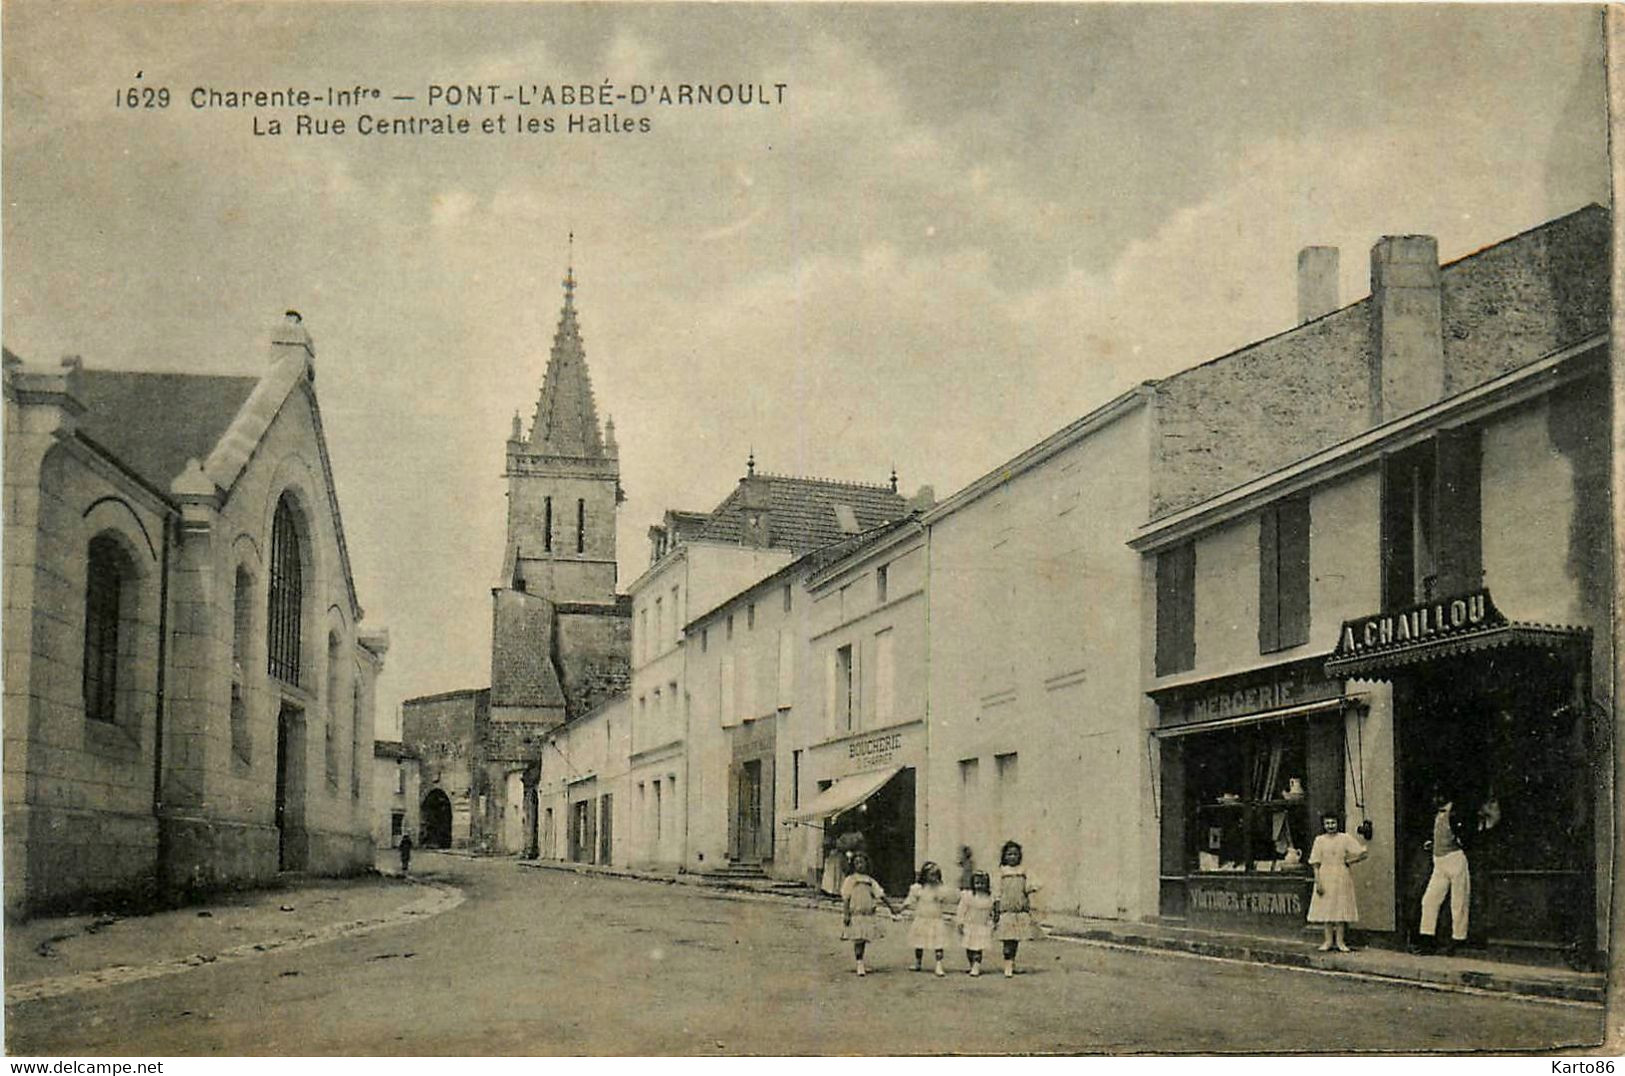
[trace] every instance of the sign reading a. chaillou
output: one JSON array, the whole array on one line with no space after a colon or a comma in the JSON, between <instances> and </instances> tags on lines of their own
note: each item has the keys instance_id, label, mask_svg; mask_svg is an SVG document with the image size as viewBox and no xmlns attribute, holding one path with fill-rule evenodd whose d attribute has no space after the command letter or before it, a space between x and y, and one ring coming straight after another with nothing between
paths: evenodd
<instances>
[{"instance_id":1,"label":"sign reading a. chaillou","mask_svg":"<svg viewBox=\"0 0 1625 1076\"><path fill-rule=\"evenodd\" d=\"M1468 593L1418 604L1404 609L1372 615L1344 622L1332 662L1398 650L1453 636L1464 635L1506 626L1508 620L1496 609L1487 589L1482 588Z\"/></svg>"}]
</instances>

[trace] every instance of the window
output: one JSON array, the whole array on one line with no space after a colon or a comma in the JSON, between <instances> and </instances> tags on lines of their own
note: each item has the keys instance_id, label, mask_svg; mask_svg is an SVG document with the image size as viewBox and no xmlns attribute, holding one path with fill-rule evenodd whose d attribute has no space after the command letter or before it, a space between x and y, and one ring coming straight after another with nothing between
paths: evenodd
<instances>
[{"instance_id":1,"label":"window","mask_svg":"<svg viewBox=\"0 0 1625 1076\"><path fill-rule=\"evenodd\" d=\"M848 645L839 648L834 655L835 682L835 716L838 730L851 731L854 727L854 701L853 694L854 672L852 647Z\"/></svg>"},{"instance_id":2,"label":"window","mask_svg":"<svg viewBox=\"0 0 1625 1076\"><path fill-rule=\"evenodd\" d=\"M1384 460L1382 498L1382 575L1384 608L1390 610L1472 590L1482 585L1481 450L1478 428L1442 431L1432 440Z\"/></svg>"},{"instance_id":3,"label":"window","mask_svg":"<svg viewBox=\"0 0 1625 1076\"><path fill-rule=\"evenodd\" d=\"M672 640L674 644L681 639L682 631L682 619L679 609L679 588L675 585L671 590L671 609L673 624L673 633Z\"/></svg>"},{"instance_id":4,"label":"window","mask_svg":"<svg viewBox=\"0 0 1625 1076\"><path fill-rule=\"evenodd\" d=\"M958 761L959 779L959 800L958 804L959 826L959 843L974 849L980 843L976 825L977 813L981 803L979 796L979 758L965 758Z\"/></svg>"},{"instance_id":5,"label":"window","mask_svg":"<svg viewBox=\"0 0 1625 1076\"><path fill-rule=\"evenodd\" d=\"M88 554L82 683L85 714L89 719L116 722L119 673L119 647L120 621L125 612L126 589L133 576L133 566L117 539L109 535L98 535L89 542Z\"/></svg>"},{"instance_id":6,"label":"window","mask_svg":"<svg viewBox=\"0 0 1625 1076\"><path fill-rule=\"evenodd\" d=\"M783 587L782 594L782 603L783 611L789 613L792 609L792 587L788 584Z\"/></svg>"},{"instance_id":7,"label":"window","mask_svg":"<svg viewBox=\"0 0 1625 1076\"><path fill-rule=\"evenodd\" d=\"M1260 596L1259 644L1261 653L1270 653L1300 645L1308 641L1310 604L1310 514L1308 497L1299 497L1270 507L1261 512L1259 535Z\"/></svg>"},{"instance_id":8,"label":"window","mask_svg":"<svg viewBox=\"0 0 1625 1076\"><path fill-rule=\"evenodd\" d=\"M247 701L248 689L245 670L252 666L250 651L252 634L253 596L254 586L252 577L245 568L239 567L235 573L231 692L229 721L232 752L235 758L245 764L251 761L251 732Z\"/></svg>"},{"instance_id":9,"label":"window","mask_svg":"<svg viewBox=\"0 0 1625 1076\"><path fill-rule=\"evenodd\" d=\"M639 647L643 660L647 660L651 649L648 628L648 608L644 607L639 613L639 625L638 629L639 641Z\"/></svg>"},{"instance_id":10,"label":"window","mask_svg":"<svg viewBox=\"0 0 1625 1076\"><path fill-rule=\"evenodd\" d=\"M726 625L726 632L725 630L726 639L731 641L733 637L734 621L734 615L730 612L727 616L725 623Z\"/></svg>"},{"instance_id":11,"label":"window","mask_svg":"<svg viewBox=\"0 0 1625 1076\"><path fill-rule=\"evenodd\" d=\"M883 565L877 568L875 573L876 585L876 604L884 604L888 599L888 566Z\"/></svg>"},{"instance_id":12,"label":"window","mask_svg":"<svg viewBox=\"0 0 1625 1076\"><path fill-rule=\"evenodd\" d=\"M577 554L585 552L585 534L586 530L585 507L585 499L577 499L576 548Z\"/></svg>"},{"instance_id":13,"label":"window","mask_svg":"<svg viewBox=\"0 0 1625 1076\"><path fill-rule=\"evenodd\" d=\"M754 602L747 604L747 630L753 630L755 625L756 614L756 607Z\"/></svg>"},{"instance_id":14,"label":"window","mask_svg":"<svg viewBox=\"0 0 1625 1076\"><path fill-rule=\"evenodd\" d=\"M337 730L340 718L340 698L343 693L340 673L342 665L342 643L337 633L330 633L328 642L327 667L326 720L324 724L324 766L326 781L331 788L337 788L339 771Z\"/></svg>"},{"instance_id":15,"label":"window","mask_svg":"<svg viewBox=\"0 0 1625 1076\"><path fill-rule=\"evenodd\" d=\"M407 791L407 765L403 762L398 762L396 776L396 793L404 795Z\"/></svg>"},{"instance_id":16,"label":"window","mask_svg":"<svg viewBox=\"0 0 1625 1076\"><path fill-rule=\"evenodd\" d=\"M1018 799L1019 784L1018 757L1016 752L994 755L995 768L994 813L995 839L999 842L1014 838L1013 826L1022 825L1023 815Z\"/></svg>"},{"instance_id":17,"label":"window","mask_svg":"<svg viewBox=\"0 0 1625 1076\"><path fill-rule=\"evenodd\" d=\"M701 647L702 653L708 652L708 629L702 629L700 637Z\"/></svg>"},{"instance_id":18,"label":"window","mask_svg":"<svg viewBox=\"0 0 1625 1076\"><path fill-rule=\"evenodd\" d=\"M790 709L793 704L794 682L794 637L788 629L780 629L778 636L777 692L776 707L781 710Z\"/></svg>"},{"instance_id":19,"label":"window","mask_svg":"<svg viewBox=\"0 0 1625 1076\"><path fill-rule=\"evenodd\" d=\"M662 648L664 639L664 613L662 599L658 597L655 600L654 627L654 645L657 652Z\"/></svg>"},{"instance_id":20,"label":"window","mask_svg":"<svg viewBox=\"0 0 1625 1076\"><path fill-rule=\"evenodd\" d=\"M361 673L358 666L352 669L351 718L352 742L350 773L351 799L359 799L361 794L362 770L365 754L365 743L363 738Z\"/></svg>"},{"instance_id":21,"label":"window","mask_svg":"<svg viewBox=\"0 0 1625 1076\"><path fill-rule=\"evenodd\" d=\"M1303 872L1319 824L1312 807L1336 809L1341 799L1342 725L1325 722L1311 736L1311 723L1300 719L1247 728L1193 735L1185 743L1185 808L1190 828L1187 840L1187 868L1202 872ZM1319 737L1314 766L1309 761L1313 736Z\"/></svg>"},{"instance_id":22,"label":"window","mask_svg":"<svg viewBox=\"0 0 1625 1076\"><path fill-rule=\"evenodd\" d=\"M1158 554L1156 565L1156 633L1155 674L1159 676L1190 670L1195 666L1195 615L1194 604L1195 568L1194 544L1186 543Z\"/></svg>"},{"instance_id":23,"label":"window","mask_svg":"<svg viewBox=\"0 0 1625 1076\"><path fill-rule=\"evenodd\" d=\"M545 496L544 501L543 535L544 543L544 551L551 552L553 547L553 505L551 496Z\"/></svg>"},{"instance_id":24,"label":"window","mask_svg":"<svg viewBox=\"0 0 1625 1076\"><path fill-rule=\"evenodd\" d=\"M792 751L792 809L797 809L801 806L799 793L801 776L801 764L802 752L799 748Z\"/></svg>"},{"instance_id":25,"label":"window","mask_svg":"<svg viewBox=\"0 0 1625 1076\"><path fill-rule=\"evenodd\" d=\"M875 637L875 660L873 680L875 693L874 704L874 716L876 725L884 725L893 721L895 706L895 675L893 641L894 637L893 630L888 628L877 633Z\"/></svg>"},{"instance_id":26,"label":"window","mask_svg":"<svg viewBox=\"0 0 1625 1076\"><path fill-rule=\"evenodd\" d=\"M273 521L268 617L268 673L282 682L299 685L301 676L303 597L303 556L299 527L290 497L285 493L279 501Z\"/></svg>"},{"instance_id":27,"label":"window","mask_svg":"<svg viewBox=\"0 0 1625 1076\"><path fill-rule=\"evenodd\" d=\"M403 832L405 816L403 811L391 811L391 841L392 845L399 843L399 839Z\"/></svg>"},{"instance_id":28,"label":"window","mask_svg":"<svg viewBox=\"0 0 1625 1076\"><path fill-rule=\"evenodd\" d=\"M670 708L673 714L680 717L680 699L678 691L678 685L674 680L668 683L668 695Z\"/></svg>"}]
</instances>

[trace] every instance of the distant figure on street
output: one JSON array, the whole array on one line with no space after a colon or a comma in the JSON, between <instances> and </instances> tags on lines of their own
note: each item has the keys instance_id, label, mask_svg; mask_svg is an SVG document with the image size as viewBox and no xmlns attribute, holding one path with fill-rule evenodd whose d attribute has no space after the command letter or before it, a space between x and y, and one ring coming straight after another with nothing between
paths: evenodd
<instances>
[{"instance_id":1,"label":"distant figure on street","mask_svg":"<svg viewBox=\"0 0 1625 1076\"><path fill-rule=\"evenodd\" d=\"M1433 951L1448 956L1467 939L1470 901L1470 870L1452 799L1441 793L1434 796L1435 810L1432 839L1423 846L1432 853L1432 872L1422 897L1420 930L1425 946L1433 946L1440 909L1447 895L1450 899L1453 940Z\"/></svg>"},{"instance_id":2,"label":"distant figure on street","mask_svg":"<svg viewBox=\"0 0 1625 1076\"><path fill-rule=\"evenodd\" d=\"M984 950L991 945L993 931L994 903L989 874L984 871L973 871L970 888L961 891L955 917L969 965L968 975L979 976Z\"/></svg>"},{"instance_id":3,"label":"distant figure on street","mask_svg":"<svg viewBox=\"0 0 1625 1076\"><path fill-rule=\"evenodd\" d=\"M400 860L401 874L405 875L409 872L410 860L413 847L413 842L409 833L402 833L398 848Z\"/></svg>"},{"instance_id":4,"label":"distant figure on street","mask_svg":"<svg viewBox=\"0 0 1625 1076\"><path fill-rule=\"evenodd\" d=\"M1014 840L1007 840L1001 850L1001 863L995 907L995 936L1002 942L1004 962L1004 977L1014 977L1014 962L1021 941L1041 937L1041 931L1031 911L1030 895L1041 887L1031 879L1024 864L1022 846Z\"/></svg>"},{"instance_id":5,"label":"distant figure on street","mask_svg":"<svg viewBox=\"0 0 1625 1076\"><path fill-rule=\"evenodd\" d=\"M902 906L905 912L912 911L913 917L909 930L909 940L914 950L913 971L923 971L924 950L933 950L935 959L934 974L939 977L944 977L943 953L948 941L948 928L945 919L951 892L944 886L941 868L934 862L928 861L920 868L916 883L911 886Z\"/></svg>"},{"instance_id":6,"label":"distant figure on street","mask_svg":"<svg viewBox=\"0 0 1625 1076\"><path fill-rule=\"evenodd\" d=\"M861 830L852 830L839 834L834 846L842 861L842 873L844 877L853 873L855 857L859 854L867 852L867 841Z\"/></svg>"},{"instance_id":7,"label":"distant figure on street","mask_svg":"<svg viewBox=\"0 0 1625 1076\"><path fill-rule=\"evenodd\" d=\"M867 855L858 851L853 858L853 870L842 884L843 912L843 926L842 939L852 940L857 976L866 976L865 951L867 942L884 936L884 924L877 919L877 905L884 905L889 915L895 914L880 884L868 874L870 867Z\"/></svg>"},{"instance_id":8,"label":"distant figure on street","mask_svg":"<svg viewBox=\"0 0 1625 1076\"><path fill-rule=\"evenodd\" d=\"M1358 914L1350 865L1363 860L1367 854L1366 848L1352 835L1340 831L1338 816L1333 811L1322 814L1323 832L1315 838L1308 861L1315 872L1314 889L1307 916L1308 923L1322 923L1324 938L1319 951L1328 951L1335 946L1338 951L1349 952L1345 934L1347 924L1358 921Z\"/></svg>"},{"instance_id":9,"label":"distant figure on street","mask_svg":"<svg viewBox=\"0 0 1625 1076\"><path fill-rule=\"evenodd\" d=\"M962 845L959 850L958 859L959 872L957 882L957 887L961 892L969 891L973 888L974 864L974 856L970 847Z\"/></svg>"}]
</instances>

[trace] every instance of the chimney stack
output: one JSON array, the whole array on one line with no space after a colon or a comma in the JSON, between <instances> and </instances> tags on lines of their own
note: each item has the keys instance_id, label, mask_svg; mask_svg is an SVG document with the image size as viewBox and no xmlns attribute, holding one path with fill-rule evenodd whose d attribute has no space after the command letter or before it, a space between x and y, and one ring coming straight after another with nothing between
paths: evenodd
<instances>
[{"instance_id":1,"label":"chimney stack","mask_svg":"<svg viewBox=\"0 0 1625 1076\"><path fill-rule=\"evenodd\" d=\"M1372 367L1370 381L1372 420L1381 424L1437 402L1445 393L1441 295L1441 276L1436 239L1430 235L1384 236L1373 248L1371 256L1372 326Z\"/></svg>"},{"instance_id":2,"label":"chimney stack","mask_svg":"<svg viewBox=\"0 0 1625 1076\"><path fill-rule=\"evenodd\" d=\"M302 317L296 310L286 310L283 320L275 324L271 331L271 360L274 364L297 347L304 350L304 360L313 375L314 348L312 338L302 323Z\"/></svg>"},{"instance_id":3,"label":"chimney stack","mask_svg":"<svg viewBox=\"0 0 1625 1076\"><path fill-rule=\"evenodd\" d=\"M1304 324L1330 313L1339 307L1339 251L1337 247L1309 246L1299 251L1298 258L1298 324Z\"/></svg>"}]
</instances>

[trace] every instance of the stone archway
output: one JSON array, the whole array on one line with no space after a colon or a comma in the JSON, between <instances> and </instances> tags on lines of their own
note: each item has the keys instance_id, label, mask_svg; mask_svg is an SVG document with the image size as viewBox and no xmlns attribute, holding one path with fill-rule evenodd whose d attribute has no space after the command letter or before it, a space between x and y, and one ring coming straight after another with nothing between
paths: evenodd
<instances>
[{"instance_id":1,"label":"stone archway","mask_svg":"<svg viewBox=\"0 0 1625 1076\"><path fill-rule=\"evenodd\" d=\"M452 806L449 798L443 790L437 788L430 790L423 800L420 809L420 823L423 846L427 848L450 848L452 841Z\"/></svg>"}]
</instances>

